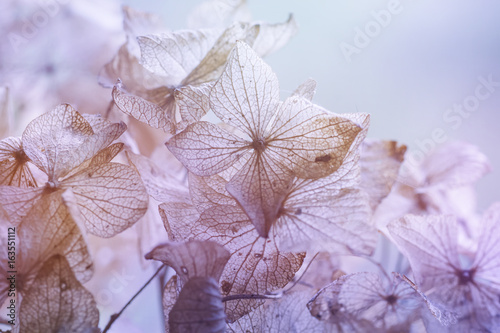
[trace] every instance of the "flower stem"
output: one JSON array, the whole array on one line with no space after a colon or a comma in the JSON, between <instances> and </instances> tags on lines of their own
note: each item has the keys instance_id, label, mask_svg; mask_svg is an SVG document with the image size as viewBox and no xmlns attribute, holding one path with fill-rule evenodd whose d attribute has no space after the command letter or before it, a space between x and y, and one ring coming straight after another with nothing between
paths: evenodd
<instances>
[{"instance_id":1,"label":"flower stem","mask_svg":"<svg viewBox=\"0 0 500 333\"><path fill-rule=\"evenodd\" d=\"M111 326L131 303L147 286L160 272L167 265L163 264L158 269L154 274L140 289L124 306L119 312L112 315L111 315L110 319L108 323L102 332L102 333L106 333L110 328Z\"/></svg>"}]
</instances>

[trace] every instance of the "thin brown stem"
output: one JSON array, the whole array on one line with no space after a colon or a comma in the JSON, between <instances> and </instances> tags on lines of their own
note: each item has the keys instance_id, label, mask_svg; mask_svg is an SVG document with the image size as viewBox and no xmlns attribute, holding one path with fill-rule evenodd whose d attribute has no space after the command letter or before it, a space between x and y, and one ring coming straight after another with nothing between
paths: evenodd
<instances>
[{"instance_id":1,"label":"thin brown stem","mask_svg":"<svg viewBox=\"0 0 500 333\"><path fill-rule=\"evenodd\" d=\"M117 320L124 311L132 302L147 286L160 272L167 265L163 264L162 264L149 280L143 285L140 289L125 305L119 312L112 315L111 315L110 319L108 323L102 332L102 333L106 333L110 328L113 323Z\"/></svg>"},{"instance_id":2,"label":"thin brown stem","mask_svg":"<svg viewBox=\"0 0 500 333\"><path fill-rule=\"evenodd\" d=\"M305 274L306 274L312 263L316 258L319 254L321 252L317 252L312 258L308 264L304 271L298 279L294 282L292 286L287 289L283 291L283 295L284 294L288 292L298 284L301 280Z\"/></svg>"},{"instance_id":3,"label":"thin brown stem","mask_svg":"<svg viewBox=\"0 0 500 333\"><path fill-rule=\"evenodd\" d=\"M222 302L225 302L233 300L246 299L277 299L281 297L281 295L268 295L248 294L241 294L239 295L232 295L226 296L222 298Z\"/></svg>"}]
</instances>

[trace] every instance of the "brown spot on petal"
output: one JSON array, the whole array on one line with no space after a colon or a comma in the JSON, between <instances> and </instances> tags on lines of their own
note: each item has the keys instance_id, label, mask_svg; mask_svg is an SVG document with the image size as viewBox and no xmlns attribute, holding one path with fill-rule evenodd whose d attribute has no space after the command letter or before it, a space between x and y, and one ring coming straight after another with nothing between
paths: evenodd
<instances>
[{"instance_id":1,"label":"brown spot on petal","mask_svg":"<svg viewBox=\"0 0 500 333\"><path fill-rule=\"evenodd\" d=\"M315 158L315 162L329 162L331 160L331 156L328 154L324 155L323 155Z\"/></svg>"},{"instance_id":2,"label":"brown spot on petal","mask_svg":"<svg viewBox=\"0 0 500 333\"><path fill-rule=\"evenodd\" d=\"M222 281L221 286L221 288L224 294L228 294L232 288L232 284L227 281Z\"/></svg>"}]
</instances>

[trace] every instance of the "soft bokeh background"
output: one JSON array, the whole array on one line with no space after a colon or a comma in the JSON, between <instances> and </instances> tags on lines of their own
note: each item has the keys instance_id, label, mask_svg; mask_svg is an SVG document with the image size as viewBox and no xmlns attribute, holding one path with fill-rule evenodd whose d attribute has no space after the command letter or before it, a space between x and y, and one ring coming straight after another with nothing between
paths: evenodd
<instances>
[{"instance_id":1,"label":"soft bokeh background","mask_svg":"<svg viewBox=\"0 0 500 333\"><path fill-rule=\"evenodd\" d=\"M500 142L500 85L466 118L461 115L455 129L445 118L447 111L474 94L480 77L500 82L500 2L457 0L424 0L418 1L358 0L342 1L320 0L248 0L254 19L270 22L282 22L293 12L301 30L286 47L266 59L280 78L283 97L287 95L308 78L314 78L318 84L315 102L334 112L366 112L372 115L369 137L399 140L417 152L422 151L422 142L430 142L434 129L441 128L448 140L464 140L476 145L492 160L493 172L478 183L478 207L481 211L500 198L500 154L498 146ZM19 113L14 120L17 126L11 134L20 134L31 113L44 112L62 101L74 104L83 112L104 112L111 91L97 86L97 72L125 40L121 29L120 2L110 0L66 1L67 6L72 6L74 12L83 13L84 18L73 20L69 10L61 10L23 46L21 52L13 52L4 32L0 38L0 85L9 84L14 98L29 96L28 101L12 101ZM109 303L101 297L103 313L102 323L106 323L111 313L118 310L153 272L152 268L144 269L133 259L128 267L109 267L107 279L93 289L113 297ZM159 302L159 286L153 284L141 295L115 324L111 332L161 332L163 323ZM121 0L136 9L157 13L164 18L166 26L173 30L185 28L187 13L201 1L193 0L165 0L161 1ZM390 23L348 60L341 50L342 43L353 45L357 29L363 30L375 21L372 11L387 10L391 3L398 3L399 13L391 16ZM5 32L17 31L13 21L21 22L39 9L35 1L2 1L0 5L0 27ZM117 254L108 249L110 242L94 255L104 265L110 265ZM46 94L46 89L56 89L65 92L57 95ZM28 2L31 9L22 10ZM45 88L35 88L41 83Z\"/></svg>"}]
</instances>

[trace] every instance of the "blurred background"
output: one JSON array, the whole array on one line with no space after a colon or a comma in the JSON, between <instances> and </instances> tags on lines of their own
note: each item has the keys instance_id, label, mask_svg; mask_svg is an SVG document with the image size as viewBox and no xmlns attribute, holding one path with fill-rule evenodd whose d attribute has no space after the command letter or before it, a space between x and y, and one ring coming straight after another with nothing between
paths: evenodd
<instances>
[{"instance_id":1,"label":"blurred background","mask_svg":"<svg viewBox=\"0 0 500 333\"><path fill-rule=\"evenodd\" d=\"M478 209L482 211L495 201L499 201L500 167L500 2L456 0L431 1L355 0L348 1L314 0L249 0L248 4L254 20L276 23L285 21L292 12L301 30L284 48L265 59L271 66L279 78L283 97L287 96L306 79L313 78L318 84L314 102L336 113L363 112L372 114L369 137L396 140L407 145L417 160L438 145L453 140L467 141L479 147L490 159L494 171L478 182ZM2 0L0 7L0 86L8 85L15 114L8 120L6 115L0 122L12 124L8 135L20 135L25 125L37 114L48 111L60 102L72 103L82 112L104 112L110 100L111 91L97 85L97 76L100 69L116 52L125 39L120 8L122 4L160 15L170 30L185 29L188 13L201 1L90 0L86 1L72 0L59 1L61 8L44 22L36 16L44 2ZM115 324L112 332L161 332L161 311L158 305L158 285L148 289ZM128 295L115 294L101 321L106 324L110 314L126 302ZM133 293L148 277L137 273L137 281L131 285L127 284L125 293ZM40 26L30 32L26 24L39 19ZM147 310L155 303L154 311Z\"/></svg>"}]
</instances>

